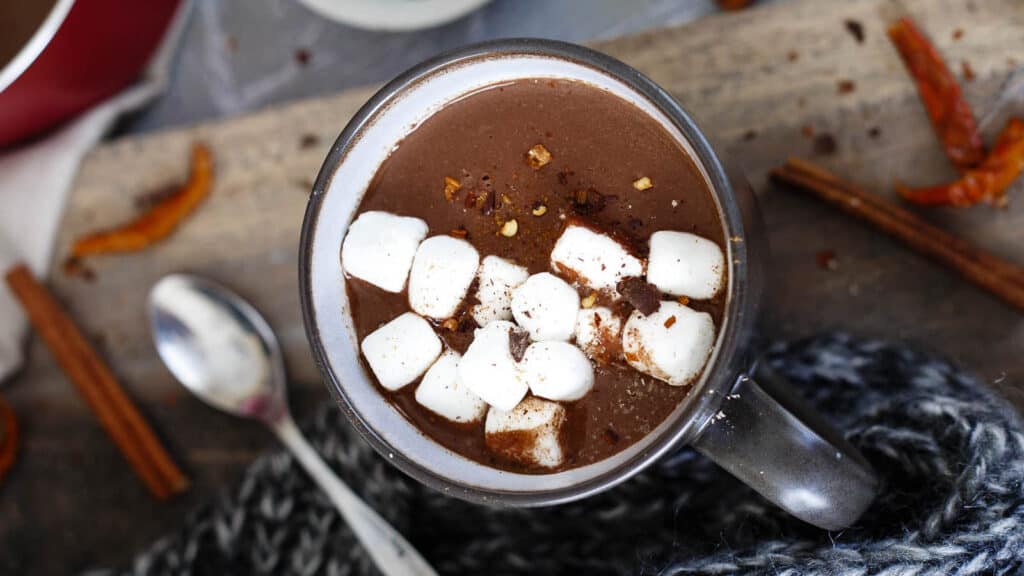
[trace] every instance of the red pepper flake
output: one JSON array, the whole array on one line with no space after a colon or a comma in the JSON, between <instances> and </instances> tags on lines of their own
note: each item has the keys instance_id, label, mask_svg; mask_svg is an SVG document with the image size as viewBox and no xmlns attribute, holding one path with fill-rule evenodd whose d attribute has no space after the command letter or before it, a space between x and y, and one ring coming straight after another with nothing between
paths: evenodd
<instances>
[{"instance_id":1,"label":"red pepper flake","mask_svg":"<svg viewBox=\"0 0 1024 576\"><path fill-rule=\"evenodd\" d=\"M970 106L962 96L959 85L936 49L909 18L903 17L889 27L888 35L899 52L907 69L916 82L919 94L929 116L934 129L949 158L959 169L964 170L980 163L985 155L983 144Z\"/></svg>"},{"instance_id":2,"label":"red pepper flake","mask_svg":"<svg viewBox=\"0 0 1024 576\"><path fill-rule=\"evenodd\" d=\"M856 85L854 81L846 79L844 79L837 82L837 89L838 93L843 95L852 93L856 90Z\"/></svg>"},{"instance_id":3,"label":"red pepper flake","mask_svg":"<svg viewBox=\"0 0 1024 576\"><path fill-rule=\"evenodd\" d=\"M814 136L815 132L813 127L809 125L804 125L801 129L801 133L804 137L808 138L812 138Z\"/></svg>"},{"instance_id":4,"label":"red pepper flake","mask_svg":"<svg viewBox=\"0 0 1024 576\"><path fill-rule=\"evenodd\" d=\"M851 19L844 20L844 25L849 33L850 33L858 44L863 44L865 36L863 25L859 21Z\"/></svg>"},{"instance_id":5,"label":"red pepper flake","mask_svg":"<svg viewBox=\"0 0 1024 576\"><path fill-rule=\"evenodd\" d=\"M675 315L671 315L664 323L664 327L667 329L671 328L676 322L677 320Z\"/></svg>"},{"instance_id":6,"label":"red pepper flake","mask_svg":"<svg viewBox=\"0 0 1024 576\"><path fill-rule=\"evenodd\" d=\"M832 271L838 269L838 261L835 252L832 250L824 250L816 253L816 262L819 268Z\"/></svg>"},{"instance_id":7,"label":"red pepper flake","mask_svg":"<svg viewBox=\"0 0 1024 576\"><path fill-rule=\"evenodd\" d=\"M953 31L952 36L952 40L956 41L960 40L964 35L964 31L962 29L958 28Z\"/></svg>"},{"instance_id":8,"label":"red pepper flake","mask_svg":"<svg viewBox=\"0 0 1024 576\"><path fill-rule=\"evenodd\" d=\"M455 228L449 231L449 236L456 238L465 239L468 237L468 230L464 227L458 227L460 228Z\"/></svg>"},{"instance_id":9,"label":"red pepper flake","mask_svg":"<svg viewBox=\"0 0 1024 576\"><path fill-rule=\"evenodd\" d=\"M975 79L976 75L971 66L966 60L961 62L962 74L963 80L969 82Z\"/></svg>"},{"instance_id":10,"label":"red pepper flake","mask_svg":"<svg viewBox=\"0 0 1024 576\"><path fill-rule=\"evenodd\" d=\"M1017 118L1011 118L997 139L991 151L977 167L964 171L960 179L948 184L938 186L921 188L909 188L897 182L897 192L905 199L916 204L933 205L968 206L982 202L999 206L1005 201L1004 195L1007 189L1024 170L1024 120Z\"/></svg>"}]
</instances>

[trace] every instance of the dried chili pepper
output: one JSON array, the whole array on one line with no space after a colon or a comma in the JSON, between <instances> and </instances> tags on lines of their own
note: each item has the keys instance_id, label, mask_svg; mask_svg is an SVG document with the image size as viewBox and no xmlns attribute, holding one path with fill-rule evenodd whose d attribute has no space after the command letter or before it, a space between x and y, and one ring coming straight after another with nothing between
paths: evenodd
<instances>
[{"instance_id":1,"label":"dried chili pepper","mask_svg":"<svg viewBox=\"0 0 1024 576\"><path fill-rule=\"evenodd\" d=\"M192 147L191 162L191 173L189 179L182 187L128 224L109 230L102 231L85 236L76 241L72 249L72 258L78 258L89 255L140 250L168 236L186 216L190 214L207 195L211 187L213 179L213 162L210 150L202 144L197 144Z\"/></svg>"},{"instance_id":2,"label":"dried chili pepper","mask_svg":"<svg viewBox=\"0 0 1024 576\"><path fill-rule=\"evenodd\" d=\"M1011 118L997 139L992 150L979 165L964 172L961 178L949 184L939 186L920 188L909 188L897 183L897 190L902 197L917 204L936 205L968 206L981 202L995 203L1002 198L1006 190L1024 170L1024 120L1017 118Z\"/></svg>"},{"instance_id":3,"label":"dried chili pepper","mask_svg":"<svg viewBox=\"0 0 1024 576\"><path fill-rule=\"evenodd\" d=\"M0 398L0 479L1 481L14 462L19 443L19 430L17 421L13 412L4 401Z\"/></svg>"},{"instance_id":4,"label":"dried chili pepper","mask_svg":"<svg viewBox=\"0 0 1024 576\"><path fill-rule=\"evenodd\" d=\"M959 85L936 49L909 18L905 17L892 24L888 30L889 37L898 50L906 67L915 81L920 95L936 133L943 145L947 156L961 171L974 166L984 159L984 147L972 112L967 102L963 99Z\"/></svg>"}]
</instances>

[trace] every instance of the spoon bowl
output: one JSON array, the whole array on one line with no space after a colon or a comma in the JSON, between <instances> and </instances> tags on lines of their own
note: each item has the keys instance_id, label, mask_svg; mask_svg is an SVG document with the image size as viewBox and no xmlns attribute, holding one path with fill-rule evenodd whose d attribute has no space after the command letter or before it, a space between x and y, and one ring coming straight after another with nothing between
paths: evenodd
<instances>
[{"instance_id":1,"label":"spoon bowl","mask_svg":"<svg viewBox=\"0 0 1024 576\"><path fill-rule=\"evenodd\" d=\"M285 373L282 353L272 330L259 312L240 297L214 282L189 274L171 274L159 280L149 292L148 311L153 339L160 357L177 379L194 394L208 404L228 413L261 421L268 425L331 500L382 573L387 575L437 576L432 568L401 534L356 495L326 464L304 437L290 416L285 393Z\"/></svg>"},{"instance_id":2,"label":"spoon bowl","mask_svg":"<svg viewBox=\"0 0 1024 576\"><path fill-rule=\"evenodd\" d=\"M233 415L271 421L286 410L284 391L285 378L283 357L275 335L261 315L243 299L208 280L189 274L173 274L164 277L153 286L149 295L148 312L152 332L158 353L167 367L182 384L205 402Z\"/></svg>"}]
</instances>

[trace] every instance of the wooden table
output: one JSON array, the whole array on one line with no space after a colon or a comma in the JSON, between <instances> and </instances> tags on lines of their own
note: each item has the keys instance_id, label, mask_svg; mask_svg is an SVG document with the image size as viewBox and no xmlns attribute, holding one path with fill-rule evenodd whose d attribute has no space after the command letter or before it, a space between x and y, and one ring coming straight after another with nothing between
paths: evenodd
<instances>
[{"instance_id":1,"label":"wooden table","mask_svg":"<svg viewBox=\"0 0 1024 576\"><path fill-rule=\"evenodd\" d=\"M67 207L50 284L94 341L195 480L190 493L168 504L155 503L132 474L43 348L33 341L29 365L5 394L25 424L22 458L0 491L0 573L62 573L126 559L144 544L178 526L187 512L239 476L245 465L274 442L261 428L208 410L176 384L154 354L142 306L148 289L160 275L181 269L205 274L235 288L264 312L282 340L293 381L293 401L300 416L328 399L308 352L298 306L296 260L299 229L310 185L331 141L372 89L302 102L240 118L113 142L91 152L79 173ZM913 86L884 34L884 23L899 15L894 4L877 0L828 3L804 0L703 19L697 24L599 43L597 47L641 69L676 95L744 168L756 187L773 250L764 331L771 338L794 338L836 328L871 337L909 341L963 363L1023 407L1024 395L1015 384L1024 380L1024 316L954 275L829 207L767 185L765 172L793 154L810 157L869 189L889 195L894 178L925 185L953 176L932 133ZM72 237L120 221L137 212L133 198L182 178L189 145L195 140L207 141L216 153L218 180L211 198L170 240L143 253L94 260L95 282L66 276L58 268ZM958 71L968 61L977 78L965 84L966 96L983 116L1024 50L1024 4L1011 0L907 0L903 1ZM1008 259L1024 262L1024 203L1017 199L1007 209L927 210L926 217ZM819 268L815 255L829 249L837 255L838 270ZM859 43L844 25L848 19L861 23L866 37ZM832 154L817 140L831 137L837 146ZM853 92L840 93L839 82L853 81Z\"/></svg>"}]
</instances>

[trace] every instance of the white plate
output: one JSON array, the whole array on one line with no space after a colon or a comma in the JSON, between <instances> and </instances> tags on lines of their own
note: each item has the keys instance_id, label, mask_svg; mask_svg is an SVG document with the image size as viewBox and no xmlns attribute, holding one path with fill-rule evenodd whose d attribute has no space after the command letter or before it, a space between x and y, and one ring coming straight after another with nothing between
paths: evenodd
<instances>
[{"instance_id":1,"label":"white plate","mask_svg":"<svg viewBox=\"0 0 1024 576\"><path fill-rule=\"evenodd\" d=\"M406 31L432 27L449 22L469 13L485 4L491 0L298 0L305 6L323 16L341 23L370 30Z\"/></svg>"}]
</instances>

